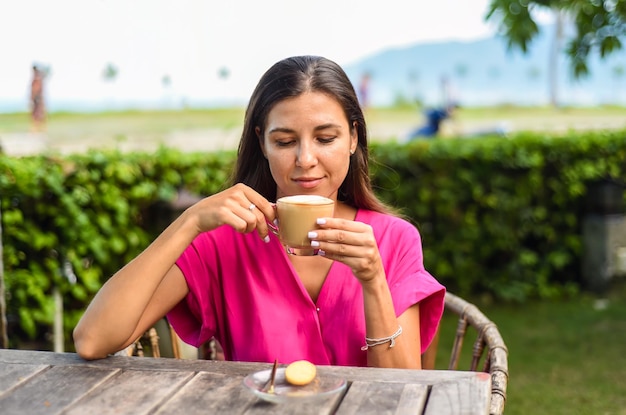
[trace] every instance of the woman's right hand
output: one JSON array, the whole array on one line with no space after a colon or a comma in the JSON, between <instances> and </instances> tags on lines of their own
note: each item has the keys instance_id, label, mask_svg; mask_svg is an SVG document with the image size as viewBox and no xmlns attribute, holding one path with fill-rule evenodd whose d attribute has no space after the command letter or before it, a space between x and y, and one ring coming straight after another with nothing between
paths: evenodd
<instances>
[{"instance_id":1,"label":"woman's right hand","mask_svg":"<svg viewBox=\"0 0 626 415\"><path fill-rule=\"evenodd\" d=\"M185 211L184 215L189 215L197 221L196 226L199 233L210 231L222 225L228 225L238 232L243 233L248 233L255 230L264 241L269 241L267 221L273 222L276 216L274 205L257 192L245 184L239 183L221 192L203 199Z\"/></svg>"}]
</instances>

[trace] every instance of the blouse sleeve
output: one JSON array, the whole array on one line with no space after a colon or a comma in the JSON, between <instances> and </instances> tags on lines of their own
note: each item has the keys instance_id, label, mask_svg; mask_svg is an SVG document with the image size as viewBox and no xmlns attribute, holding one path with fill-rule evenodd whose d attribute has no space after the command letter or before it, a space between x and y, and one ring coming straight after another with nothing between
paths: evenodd
<instances>
[{"instance_id":1,"label":"blouse sleeve","mask_svg":"<svg viewBox=\"0 0 626 415\"><path fill-rule=\"evenodd\" d=\"M189 292L186 297L167 314L168 320L182 340L196 347L200 346L214 336L216 329L218 317L217 313L218 307L211 296L220 291L215 286L217 282L214 268L207 265L212 261L203 260L203 256L205 257L216 250L207 249L206 245L215 242L205 233L196 238L177 260L176 264L181 270L188 284Z\"/></svg>"},{"instance_id":2,"label":"blouse sleeve","mask_svg":"<svg viewBox=\"0 0 626 415\"><path fill-rule=\"evenodd\" d=\"M437 331L444 309L445 288L424 268L421 238L417 229L409 222L396 218L384 233L383 238L388 240L384 243L379 243L379 249L384 262L389 286L394 303L396 315L400 315L414 304L420 303L420 333L422 354L432 341Z\"/></svg>"}]
</instances>

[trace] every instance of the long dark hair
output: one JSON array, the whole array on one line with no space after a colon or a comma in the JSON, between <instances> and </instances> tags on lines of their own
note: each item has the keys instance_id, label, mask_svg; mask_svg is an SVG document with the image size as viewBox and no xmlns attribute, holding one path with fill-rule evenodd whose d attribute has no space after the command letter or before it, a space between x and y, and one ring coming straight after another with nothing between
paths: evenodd
<instances>
[{"instance_id":1,"label":"long dark hair","mask_svg":"<svg viewBox=\"0 0 626 415\"><path fill-rule=\"evenodd\" d=\"M277 186L271 174L268 162L263 155L255 128L259 128L263 137L268 115L275 104L287 98L296 97L305 92L322 92L335 98L343 108L351 129L357 128L358 143L355 153L351 156L349 170L338 192L338 200L356 208L388 213L394 211L380 201L373 192L369 178L367 132L364 116L354 88L347 75L339 65L326 58L314 56L296 56L279 61L266 71L260 80L252 95L245 113L243 130L238 150L236 169L231 180L232 184L241 182L253 188L270 201L276 200Z\"/></svg>"}]
</instances>

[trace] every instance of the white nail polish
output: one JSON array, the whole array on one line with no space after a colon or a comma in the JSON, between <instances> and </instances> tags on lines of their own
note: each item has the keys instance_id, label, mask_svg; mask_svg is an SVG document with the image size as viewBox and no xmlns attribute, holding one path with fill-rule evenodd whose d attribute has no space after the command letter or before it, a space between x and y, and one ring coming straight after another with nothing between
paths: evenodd
<instances>
[{"instance_id":1,"label":"white nail polish","mask_svg":"<svg viewBox=\"0 0 626 415\"><path fill-rule=\"evenodd\" d=\"M322 218L318 218L316 221L316 222L318 225L322 225L326 223L326 219Z\"/></svg>"},{"instance_id":2,"label":"white nail polish","mask_svg":"<svg viewBox=\"0 0 626 415\"><path fill-rule=\"evenodd\" d=\"M311 247L319 247L320 245L318 241L311 241Z\"/></svg>"},{"instance_id":3,"label":"white nail polish","mask_svg":"<svg viewBox=\"0 0 626 415\"><path fill-rule=\"evenodd\" d=\"M313 239L317 238L318 236L317 232L311 231L309 232L308 233L308 238Z\"/></svg>"},{"instance_id":4,"label":"white nail polish","mask_svg":"<svg viewBox=\"0 0 626 415\"><path fill-rule=\"evenodd\" d=\"M270 242L270 238L269 235L266 235L263 240L265 243L269 243Z\"/></svg>"}]
</instances>

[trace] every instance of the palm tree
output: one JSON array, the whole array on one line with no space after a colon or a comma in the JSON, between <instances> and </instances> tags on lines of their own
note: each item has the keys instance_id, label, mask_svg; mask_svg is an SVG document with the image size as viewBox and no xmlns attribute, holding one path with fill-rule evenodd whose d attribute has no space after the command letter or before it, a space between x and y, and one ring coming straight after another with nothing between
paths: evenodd
<instances>
[{"instance_id":1,"label":"palm tree","mask_svg":"<svg viewBox=\"0 0 626 415\"><path fill-rule=\"evenodd\" d=\"M466 64L461 62L456 64L454 68L454 74L459 78L458 85L459 85L457 90L453 91L451 85L447 85L447 95L445 99L445 105L450 105L453 101L457 101L460 97L456 94L462 94L462 85L467 78L469 73L469 66Z\"/></svg>"},{"instance_id":2,"label":"palm tree","mask_svg":"<svg viewBox=\"0 0 626 415\"><path fill-rule=\"evenodd\" d=\"M418 70L411 68L408 74L408 79L411 91L410 99L412 104L417 103L421 103L420 93L419 92L419 88L420 74Z\"/></svg>"},{"instance_id":3,"label":"palm tree","mask_svg":"<svg viewBox=\"0 0 626 415\"><path fill-rule=\"evenodd\" d=\"M117 77L119 71L117 67L113 64L111 63L107 63L102 73L103 80L106 82L114 82Z\"/></svg>"},{"instance_id":4,"label":"palm tree","mask_svg":"<svg viewBox=\"0 0 626 415\"><path fill-rule=\"evenodd\" d=\"M548 83L550 102L551 106L555 108L559 106L558 91L558 58L561 51L563 36L563 12L559 10L555 10L555 32L551 47L549 54L549 79Z\"/></svg>"},{"instance_id":5,"label":"palm tree","mask_svg":"<svg viewBox=\"0 0 626 415\"><path fill-rule=\"evenodd\" d=\"M229 78L230 74L230 69L227 67L221 67L218 71L218 77L223 80L227 80Z\"/></svg>"},{"instance_id":6,"label":"palm tree","mask_svg":"<svg viewBox=\"0 0 626 415\"><path fill-rule=\"evenodd\" d=\"M527 72L527 76L529 80L534 81L538 80L541 76L541 71L538 67L533 65L533 66L528 67Z\"/></svg>"},{"instance_id":7,"label":"palm tree","mask_svg":"<svg viewBox=\"0 0 626 415\"><path fill-rule=\"evenodd\" d=\"M626 70L624 66L625 65L619 64L612 68L612 78L613 78L615 82L615 86L613 89L615 96L615 104L618 104L619 96L620 96L619 92L621 88L620 87L620 82L626 73Z\"/></svg>"},{"instance_id":8,"label":"palm tree","mask_svg":"<svg viewBox=\"0 0 626 415\"><path fill-rule=\"evenodd\" d=\"M105 83L113 84L118 76L119 70L114 64L109 62L107 63L102 72L102 78ZM115 91L111 85L109 93L112 95L105 101L109 101L107 105L111 105L115 100Z\"/></svg>"},{"instance_id":9,"label":"palm tree","mask_svg":"<svg viewBox=\"0 0 626 415\"><path fill-rule=\"evenodd\" d=\"M171 94L170 88L172 84L172 80L170 74L166 74L162 76L161 81L161 85L163 89L163 94L164 104L165 106L169 106L172 99Z\"/></svg>"}]
</instances>

